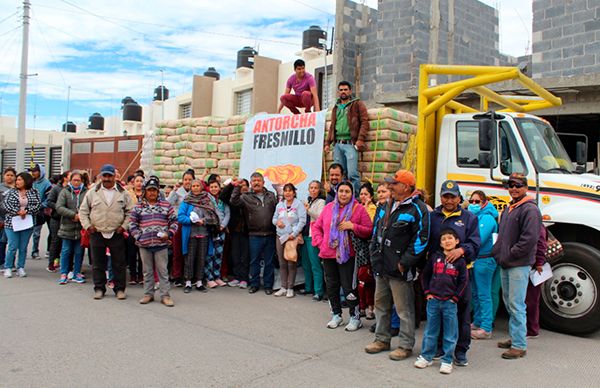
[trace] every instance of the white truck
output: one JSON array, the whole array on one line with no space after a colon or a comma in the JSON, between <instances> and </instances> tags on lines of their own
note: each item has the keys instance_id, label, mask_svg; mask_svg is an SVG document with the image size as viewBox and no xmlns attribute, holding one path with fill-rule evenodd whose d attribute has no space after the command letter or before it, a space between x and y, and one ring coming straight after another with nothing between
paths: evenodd
<instances>
[{"instance_id":1,"label":"white truck","mask_svg":"<svg viewBox=\"0 0 600 388\"><path fill-rule=\"evenodd\" d=\"M586 334L600 329L600 176L586 173L579 165L585 164L587 157L584 143L577 143L577 167L570 159L555 131L548 122L527 112L560 105L562 101L542 88L515 68L501 67L421 65L419 95L419 126L415 143L417 187L423 188L430 193L438 193L442 182L448 178L457 181L465 198L478 188L484 191L500 211L506 207L510 199L504 184L511 172L523 172L528 177L530 194L537 198L545 224L564 246L565 255L553 265L553 277L543 284L540 320L543 326L552 330L574 334ZM516 80L538 96L509 96L497 94L484 85L507 80ZM479 111L453 99L466 91L476 92L481 98ZM429 77L436 74L470 77L441 85L429 86ZM490 110L493 104L498 110Z\"/></svg>"}]
</instances>

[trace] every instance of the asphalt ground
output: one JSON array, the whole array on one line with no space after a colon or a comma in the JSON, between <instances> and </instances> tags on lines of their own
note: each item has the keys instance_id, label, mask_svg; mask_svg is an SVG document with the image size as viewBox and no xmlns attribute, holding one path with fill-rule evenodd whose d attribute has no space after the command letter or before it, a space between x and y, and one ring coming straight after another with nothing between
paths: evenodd
<instances>
[{"instance_id":1,"label":"asphalt ground","mask_svg":"<svg viewBox=\"0 0 600 388\"><path fill-rule=\"evenodd\" d=\"M367 355L362 348L374 339L366 328L374 321L362 320L366 327L354 333L345 332L342 327L332 330L325 327L329 317L328 305L303 295L290 299L268 296L261 292L251 295L244 290L226 287L203 293L184 294L180 288L171 290L176 307L168 308L157 302L142 306L138 302L142 295L142 286L128 287L126 301L118 301L111 292L101 301L93 300L92 283L57 285L58 275L45 272L45 260L27 262L28 278L0 279L0 387L265 387L285 386L290 387L432 387L443 386L488 387L600 387L600 333L582 338L542 330L540 337L530 341L527 356L519 360L502 360L496 344L497 340L506 338L506 318L499 318L493 340L474 341L469 355L469 367L457 368L448 376L438 373L439 363L422 371L413 367L421 343L423 324L418 331L414 357L398 362L389 360L387 352L375 355ZM395 338L391 346L398 346Z\"/></svg>"}]
</instances>

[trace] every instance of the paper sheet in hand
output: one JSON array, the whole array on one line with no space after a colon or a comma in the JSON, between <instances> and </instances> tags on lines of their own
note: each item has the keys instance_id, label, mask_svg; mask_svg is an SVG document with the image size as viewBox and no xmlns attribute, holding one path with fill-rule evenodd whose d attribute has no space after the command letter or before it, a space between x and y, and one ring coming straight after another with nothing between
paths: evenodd
<instances>
[{"instance_id":1,"label":"paper sheet in hand","mask_svg":"<svg viewBox=\"0 0 600 388\"><path fill-rule=\"evenodd\" d=\"M199 218L198 214L193 211L190 214L190 220L192 223L196 223L196 222L200 221L200 216Z\"/></svg>"},{"instance_id":2,"label":"paper sheet in hand","mask_svg":"<svg viewBox=\"0 0 600 388\"><path fill-rule=\"evenodd\" d=\"M33 227L33 219L32 215L28 214L24 217L26 218L21 218L21 216L18 216L12 217L12 231L17 232L29 229Z\"/></svg>"},{"instance_id":3,"label":"paper sheet in hand","mask_svg":"<svg viewBox=\"0 0 600 388\"><path fill-rule=\"evenodd\" d=\"M535 269L531 270L530 275L530 279L533 286L537 286L542 283L551 278L553 274L549 263L545 263L542 268L542 272L540 273Z\"/></svg>"}]
</instances>

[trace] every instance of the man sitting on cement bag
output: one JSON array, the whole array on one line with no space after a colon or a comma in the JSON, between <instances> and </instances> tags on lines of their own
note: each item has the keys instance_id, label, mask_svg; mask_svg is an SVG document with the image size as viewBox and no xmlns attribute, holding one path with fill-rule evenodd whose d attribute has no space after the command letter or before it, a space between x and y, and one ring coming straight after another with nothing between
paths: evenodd
<instances>
[{"instance_id":1,"label":"man sitting on cement bag","mask_svg":"<svg viewBox=\"0 0 600 388\"><path fill-rule=\"evenodd\" d=\"M334 144L333 155L335 163L339 163L344 169L354 188L354 193L360 193L360 176L358 166L358 153L367 149L365 143L369 129L368 111L364 103L357 98L352 96L352 89L351 84L347 81L341 81L338 85L338 99L332 111L331 118L331 126L326 138L324 149L325 153L329 153L331 144Z\"/></svg>"},{"instance_id":2,"label":"man sitting on cement bag","mask_svg":"<svg viewBox=\"0 0 600 388\"><path fill-rule=\"evenodd\" d=\"M309 112L314 105L314 112L320 111L320 107L315 80L312 74L305 71L305 62L299 59L294 62L294 69L295 73L290 76L286 84L286 88L284 93L280 98L281 102L278 109L279 114L285 105L293 114L300 114L299 108L304 108L305 113ZM292 88L295 94L291 94Z\"/></svg>"}]
</instances>

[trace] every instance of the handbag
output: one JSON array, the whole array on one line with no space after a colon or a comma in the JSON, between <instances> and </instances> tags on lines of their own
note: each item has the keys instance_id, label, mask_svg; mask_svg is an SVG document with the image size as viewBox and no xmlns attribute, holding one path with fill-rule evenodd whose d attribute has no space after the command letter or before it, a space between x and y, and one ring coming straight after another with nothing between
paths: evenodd
<instances>
[{"instance_id":1,"label":"handbag","mask_svg":"<svg viewBox=\"0 0 600 388\"><path fill-rule=\"evenodd\" d=\"M547 229L547 249L545 254L546 260L548 263L552 264L557 261L564 256L564 248L558 239Z\"/></svg>"},{"instance_id":2,"label":"handbag","mask_svg":"<svg viewBox=\"0 0 600 388\"><path fill-rule=\"evenodd\" d=\"M297 237L296 239L290 240L284 243L284 259L288 261L297 262L298 256L297 248L299 242Z\"/></svg>"},{"instance_id":3,"label":"handbag","mask_svg":"<svg viewBox=\"0 0 600 388\"><path fill-rule=\"evenodd\" d=\"M370 264L369 240L361 238L357 236L352 232L350 232L351 243L353 248L355 252L355 258L356 266L359 267L364 266Z\"/></svg>"}]
</instances>

